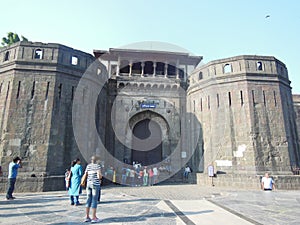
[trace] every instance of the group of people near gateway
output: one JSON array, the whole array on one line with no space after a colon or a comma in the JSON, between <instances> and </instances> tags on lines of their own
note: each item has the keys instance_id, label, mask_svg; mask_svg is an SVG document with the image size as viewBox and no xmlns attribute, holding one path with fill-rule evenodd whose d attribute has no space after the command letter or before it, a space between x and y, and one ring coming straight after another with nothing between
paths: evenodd
<instances>
[{"instance_id":1,"label":"group of people near gateway","mask_svg":"<svg viewBox=\"0 0 300 225\"><path fill-rule=\"evenodd\" d=\"M143 166L139 163L135 163L130 167L123 167L121 171L122 176L121 177L121 185L140 186L151 186L157 183L158 183L158 177L160 172L160 168Z\"/></svg>"},{"instance_id":2,"label":"group of people near gateway","mask_svg":"<svg viewBox=\"0 0 300 225\"><path fill-rule=\"evenodd\" d=\"M76 206L80 205L79 196L82 192L82 188L86 186L86 204L85 217L84 222L89 222L96 223L101 221L96 215L98 202L100 201L101 189L101 178L102 180L101 166L97 163L97 159L95 156L91 156L91 161L86 167L84 172L79 158L72 161L71 168L66 172L65 176L66 186L68 193L70 197L70 204ZM7 200L12 200L16 198L12 196L14 189L19 167L22 168L21 157L15 157L9 165L8 172L8 185L6 197ZM131 186L135 186L136 182L135 177L137 174L136 170L139 169L139 175L142 170L145 178L145 172L150 177L158 176L158 171L156 167L152 168L142 167L138 165L135 165L135 169L131 168L132 169L125 168L124 173L126 176L126 180L122 175L122 180L123 184L127 184L127 173L129 170L129 179L131 176ZM267 191L275 190L274 180L270 177L268 173L265 173L265 176L261 180L261 186L262 190ZM145 179L139 183L145 185L149 184L149 181ZM190 172L189 168L186 167L185 174ZM2 171L0 165L0 176L2 176ZM90 217L90 208L93 214ZM156 179L155 177L152 183L155 183Z\"/></svg>"}]
</instances>

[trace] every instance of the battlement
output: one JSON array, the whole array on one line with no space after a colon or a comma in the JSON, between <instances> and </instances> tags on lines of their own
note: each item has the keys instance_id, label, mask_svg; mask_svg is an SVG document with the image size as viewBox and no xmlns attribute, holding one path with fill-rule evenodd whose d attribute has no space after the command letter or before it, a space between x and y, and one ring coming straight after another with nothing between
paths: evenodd
<instances>
[{"instance_id":1,"label":"battlement","mask_svg":"<svg viewBox=\"0 0 300 225\"><path fill-rule=\"evenodd\" d=\"M59 64L70 67L78 69L85 69L93 62L95 58L90 54L65 46L60 44L52 43L30 42L22 41L9 46L0 49L0 67L6 66L14 62L20 62L18 63L26 62L26 64L34 63L36 65L44 65L45 63L50 64Z\"/></svg>"},{"instance_id":2,"label":"battlement","mask_svg":"<svg viewBox=\"0 0 300 225\"><path fill-rule=\"evenodd\" d=\"M192 85L200 81L215 78L223 78L227 79L236 75L256 76L257 75L262 77L273 76L278 76L288 81L288 72L285 64L280 61L274 57L270 56L243 55L239 56L233 57L217 60L212 61L194 70L190 77L191 86Z\"/></svg>"}]
</instances>

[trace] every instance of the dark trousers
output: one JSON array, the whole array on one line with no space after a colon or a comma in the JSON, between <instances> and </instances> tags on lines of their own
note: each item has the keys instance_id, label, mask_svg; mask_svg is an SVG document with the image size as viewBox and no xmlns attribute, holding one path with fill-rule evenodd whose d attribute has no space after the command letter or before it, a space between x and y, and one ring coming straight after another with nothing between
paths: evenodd
<instances>
[{"instance_id":1,"label":"dark trousers","mask_svg":"<svg viewBox=\"0 0 300 225\"><path fill-rule=\"evenodd\" d=\"M79 203L79 196L75 196L71 195L70 197L71 205L75 205L73 204L78 205Z\"/></svg>"},{"instance_id":2,"label":"dark trousers","mask_svg":"<svg viewBox=\"0 0 300 225\"><path fill-rule=\"evenodd\" d=\"M9 178L8 181L8 187L6 197L8 199L13 197L12 194L13 193L16 180L16 178Z\"/></svg>"}]
</instances>

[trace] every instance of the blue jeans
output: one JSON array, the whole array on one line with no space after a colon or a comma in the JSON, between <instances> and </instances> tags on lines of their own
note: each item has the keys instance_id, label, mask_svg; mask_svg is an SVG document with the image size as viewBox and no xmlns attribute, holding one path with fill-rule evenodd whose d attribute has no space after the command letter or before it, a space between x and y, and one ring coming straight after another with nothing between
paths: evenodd
<instances>
[{"instance_id":1,"label":"blue jeans","mask_svg":"<svg viewBox=\"0 0 300 225\"><path fill-rule=\"evenodd\" d=\"M88 184L86 189L87 195L86 207L88 208L92 207L90 208L97 208L97 202L99 194L100 186L96 186L91 184Z\"/></svg>"},{"instance_id":2,"label":"blue jeans","mask_svg":"<svg viewBox=\"0 0 300 225\"><path fill-rule=\"evenodd\" d=\"M6 197L8 199L13 197L12 194L13 193L16 180L16 178L9 178L8 181L8 187Z\"/></svg>"}]
</instances>

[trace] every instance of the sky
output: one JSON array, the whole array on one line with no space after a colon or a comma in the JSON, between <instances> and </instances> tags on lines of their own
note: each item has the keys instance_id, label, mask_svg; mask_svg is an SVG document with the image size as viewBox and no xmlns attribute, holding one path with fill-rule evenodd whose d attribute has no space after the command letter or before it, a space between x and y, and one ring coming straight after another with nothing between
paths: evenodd
<instances>
[{"instance_id":1,"label":"sky","mask_svg":"<svg viewBox=\"0 0 300 225\"><path fill-rule=\"evenodd\" d=\"M300 94L300 67L298 57L300 50L300 0L253 0L249 1L237 0L187 0L183 1L175 0L79 0L53 0L49 1L37 0L17 1L13 4L9 1L0 0L0 37L4 37L10 31L26 37L31 41L47 43L59 43L92 54L94 49L108 50L110 48L118 48L132 43L149 41L164 42L179 46L196 55L203 56L204 63L214 60L241 55L259 55L274 56L287 65L293 94Z\"/></svg>"}]
</instances>

